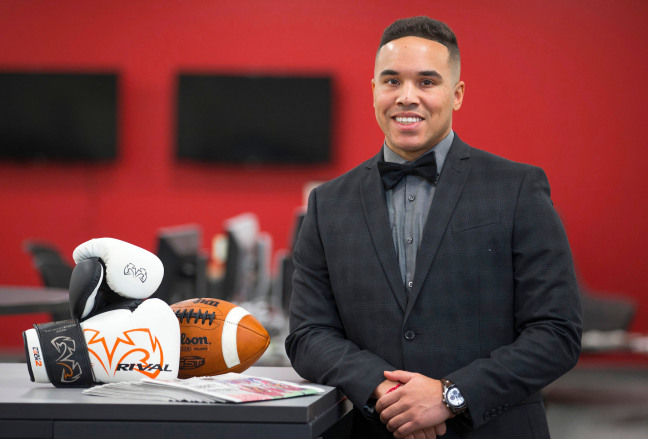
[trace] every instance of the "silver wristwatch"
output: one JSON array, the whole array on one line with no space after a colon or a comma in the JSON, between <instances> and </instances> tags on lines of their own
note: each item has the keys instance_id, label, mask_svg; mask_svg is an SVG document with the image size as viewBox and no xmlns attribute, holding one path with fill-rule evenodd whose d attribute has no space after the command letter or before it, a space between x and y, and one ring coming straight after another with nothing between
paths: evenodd
<instances>
[{"instance_id":1,"label":"silver wristwatch","mask_svg":"<svg viewBox=\"0 0 648 439\"><path fill-rule=\"evenodd\" d=\"M441 379L443 387L443 403L451 410L453 414L459 414L464 412L467 408L467 404L464 398L459 390L455 384L446 379Z\"/></svg>"}]
</instances>

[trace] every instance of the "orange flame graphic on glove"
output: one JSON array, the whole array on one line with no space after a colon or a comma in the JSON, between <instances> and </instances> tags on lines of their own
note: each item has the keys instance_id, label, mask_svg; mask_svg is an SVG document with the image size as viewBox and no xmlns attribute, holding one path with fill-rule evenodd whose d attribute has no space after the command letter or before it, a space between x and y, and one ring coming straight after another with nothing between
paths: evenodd
<instances>
[{"instance_id":1,"label":"orange flame graphic on glove","mask_svg":"<svg viewBox=\"0 0 648 439\"><path fill-rule=\"evenodd\" d=\"M106 373L114 376L120 363L127 359L136 358L137 366L129 369L140 373L154 380L161 373L164 362L164 357L161 344L148 328L141 328L125 331L118 337L110 348L101 332L87 327L84 331L86 336L88 351L99 363ZM120 356L117 361L113 361L119 349ZM157 361L149 362L152 356ZM137 338L137 342L132 338Z\"/></svg>"}]
</instances>

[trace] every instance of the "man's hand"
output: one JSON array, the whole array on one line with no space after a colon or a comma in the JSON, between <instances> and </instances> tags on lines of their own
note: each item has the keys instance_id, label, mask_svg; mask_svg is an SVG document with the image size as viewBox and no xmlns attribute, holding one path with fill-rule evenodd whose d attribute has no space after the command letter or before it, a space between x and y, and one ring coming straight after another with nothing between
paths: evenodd
<instances>
[{"instance_id":1,"label":"man's hand","mask_svg":"<svg viewBox=\"0 0 648 439\"><path fill-rule=\"evenodd\" d=\"M382 422L386 424L388 430L392 432L396 438L431 439L444 434L446 430L445 421L453 416L452 412L442 402L443 387L441 382L417 373L402 371L385 371L386 380L404 384L397 389L384 395L378 399L375 407L379 414Z\"/></svg>"},{"instance_id":2,"label":"man's hand","mask_svg":"<svg viewBox=\"0 0 648 439\"><path fill-rule=\"evenodd\" d=\"M387 379L380 383L376 388L372 394L373 399L378 400L392 389L400 384L399 382L393 381Z\"/></svg>"}]
</instances>

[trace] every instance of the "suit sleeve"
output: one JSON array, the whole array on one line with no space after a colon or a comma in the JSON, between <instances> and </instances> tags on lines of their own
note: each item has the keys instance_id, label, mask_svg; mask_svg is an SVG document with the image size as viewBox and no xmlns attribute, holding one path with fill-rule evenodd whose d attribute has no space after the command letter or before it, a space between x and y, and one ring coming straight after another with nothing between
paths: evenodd
<instances>
[{"instance_id":1,"label":"suit sleeve","mask_svg":"<svg viewBox=\"0 0 648 439\"><path fill-rule=\"evenodd\" d=\"M448 379L456 384L466 398L472 418L473 427L477 427L538 392L574 366L580 353L581 320L580 303L569 245L561 222L551 202L549 184L543 170L530 167L520 186L512 232L512 261L514 277L514 320L517 337L513 343L494 350L488 358L479 359L448 375Z\"/></svg>"},{"instance_id":2,"label":"suit sleeve","mask_svg":"<svg viewBox=\"0 0 648 439\"><path fill-rule=\"evenodd\" d=\"M307 213L300 230L293 257L295 268L293 279L293 289L290 308L290 333L286 340L286 351L294 368L302 377L311 381L340 388L356 406L362 408L367 402L376 386L384 380L383 371L396 369L389 363L367 350L360 349L357 345L347 339L338 311L334 293L331 286L324 248L318 226L317 189L310 194Z\"/></svg>"}]
</instances>

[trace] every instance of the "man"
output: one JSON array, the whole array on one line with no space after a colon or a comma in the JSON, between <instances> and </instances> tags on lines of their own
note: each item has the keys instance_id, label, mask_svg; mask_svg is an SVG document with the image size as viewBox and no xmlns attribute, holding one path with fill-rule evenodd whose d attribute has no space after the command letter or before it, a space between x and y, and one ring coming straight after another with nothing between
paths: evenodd
<instances>
[{"instance_id":1,"label":"man","mask_svg":"<svg viewBox=\"0 0 648 439\"><path fill-rule=\"evenodd\" d=\"M465 86L460 79L460 57L455 35L444 23L424 17L398 20L385 30L377 53L372 83L376 118L386 140L379 154L349 172L312 190L294 254L295 272L286 350L296 371L306 379L341 388L354 404L353 437L433 438L437 436L480 438L549 438L540 390L575 365L580 352L580 307L570 250L563 227L552 205L547 177L539 168L512 162L468 146L452 130L452 114L461 107Z\"/></svg>"}]
</instances>

